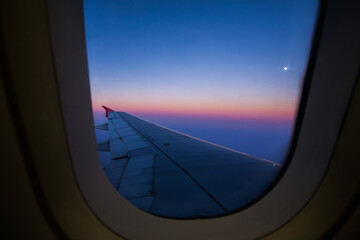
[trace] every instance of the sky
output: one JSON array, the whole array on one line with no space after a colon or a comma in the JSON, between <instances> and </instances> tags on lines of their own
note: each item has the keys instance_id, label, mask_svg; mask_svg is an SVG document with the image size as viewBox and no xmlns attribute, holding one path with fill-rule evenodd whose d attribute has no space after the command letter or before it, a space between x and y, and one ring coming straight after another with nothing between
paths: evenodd
<instances>
[{"instance_id":1,"label":"sky","mask_svg":"<svg viewBox=\"0 0 360 240\"><path fill-rule=\"evenodd\" d=\"M107 106L118 111L124 111L184 133L234 149L280 162L284 159L290 142L310 50L319 2L315 0L278 0L274 1L258 0L146 0L142 1L138 0L84 0L85 26L92 101L96 121L103 121L101 105Z\"/></svg>"}]
</instances>

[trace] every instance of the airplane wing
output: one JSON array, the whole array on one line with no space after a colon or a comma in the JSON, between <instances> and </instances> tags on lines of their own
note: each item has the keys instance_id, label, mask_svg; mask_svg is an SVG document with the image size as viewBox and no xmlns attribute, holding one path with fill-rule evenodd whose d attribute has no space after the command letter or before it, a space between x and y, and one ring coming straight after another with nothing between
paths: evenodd
<instances>
[{"instance_id":1,"label":"airplane wing","mask_svg":"<svg viewBox=\"0 0 360 240\"><path fill-rule=\"evenodd\" d=\"M139 208L156 215L175 218L199 218L225 214L235 211L258 197L272 182L280 170L280 164L255 157L229 149L165 128L123 112L115 112L107 107L108 123L97 128L109 131L109 141L102 143L102 148L109 148L112 161L104 169L110 181L120 194Z\"/></svg>"}]
</instances>

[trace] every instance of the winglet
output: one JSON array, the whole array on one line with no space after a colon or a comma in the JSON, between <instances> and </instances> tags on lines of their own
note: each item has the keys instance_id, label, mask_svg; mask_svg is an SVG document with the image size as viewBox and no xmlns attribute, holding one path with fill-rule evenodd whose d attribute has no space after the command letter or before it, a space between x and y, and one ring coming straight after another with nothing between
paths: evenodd
<instances>
[{"instance_id":1,"label":"winglet","mask_svg":"<svg viewBox=\"0 0 360 240\"><path fill-rule=\"evenodd\" d=\"M106 116L107 118L109 114L115 111L105 106L101 106L106 110Z\"/></svg>"}]
</instances>

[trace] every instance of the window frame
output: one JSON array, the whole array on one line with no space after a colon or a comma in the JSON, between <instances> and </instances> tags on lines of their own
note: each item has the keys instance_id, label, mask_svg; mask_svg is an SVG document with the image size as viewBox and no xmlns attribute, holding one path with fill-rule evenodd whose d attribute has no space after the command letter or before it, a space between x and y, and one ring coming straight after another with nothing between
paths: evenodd
<instances>
[{"instance_id":1,"label":"window frame","mask_svg":"<svg viewBox=\"0 0 360 240\"><path fill-rule=\"evenodd\" d=\"M138 209L121 196L111 185L102 169L97 152L92 113L86 54L82 5L80 1L75 3L48 3L53 53L62 111L74 173L84 199L100 221L112 231L131 239L139 239L150 236L157 239L166 238L197 238L206 234L210 238L223 235L233 239L240 236L245 239L259 238L276 230L293 218L311 198L321 182L333 152L352 92L357 73L356 58L349 59L348 54L356 44L347 33L348 29L341 27L351 23L351 19L343 17L349 10L350 6L340 7L337 1L331 1L323 8L326 13L322 27L322 37L316 50L317 56L308 69L307 78L312 77L311 85L305 86L303 94L307 95L306 101L302 100L299 111L303 111L301 126L297 130L298 139L292 148L293 154L277 183L269 192L254 204L243 210L231 215L217 218L196 220L173 220L154 216ZM337 24L336 16L341 16L341 24ZM339 46L338 41L350 44ZM64 24L64 15L68 18ZM71 13L66 12L71 8ZM337 81L341 77L342 81Z\"/></svg>"}]
</instances>

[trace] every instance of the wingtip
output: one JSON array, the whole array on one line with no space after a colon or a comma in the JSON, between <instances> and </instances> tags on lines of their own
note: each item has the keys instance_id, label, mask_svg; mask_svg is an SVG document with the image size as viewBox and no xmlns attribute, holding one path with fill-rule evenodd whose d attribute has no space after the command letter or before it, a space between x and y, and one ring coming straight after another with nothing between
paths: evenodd
<instances>
[{"instance_id":1,"label":"wingtip","mask_svg":"<svg viewBox=\"0 0 360 240\"><path fill-rule=\"evenodd\" d=\"M103 109L104 108L106 112L106 116L107 118L109 114L115 111L107 107L102 105Z\"/></svg>"}]
</instances>

